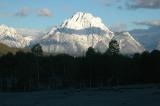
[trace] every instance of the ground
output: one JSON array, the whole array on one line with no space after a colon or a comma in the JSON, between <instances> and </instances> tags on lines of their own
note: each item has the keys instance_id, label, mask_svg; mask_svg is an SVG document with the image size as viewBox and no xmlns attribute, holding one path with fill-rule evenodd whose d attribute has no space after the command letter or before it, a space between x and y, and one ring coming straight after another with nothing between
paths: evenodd
<instances>
[{"instance_id":1,"label":"ground","mask_svg":"<svg viewBox=\"0 0 160 106\"><path fill-rule=\"evenodd\" d=\"M64 90L59 90L31 92L8 93L0 93L0 106L160 106L160 87L158 86L128 86L126 87L119 87L109 88L97 89L99 88L92 89L74 90L76 89Z\"/></svg>"}]
</instances>

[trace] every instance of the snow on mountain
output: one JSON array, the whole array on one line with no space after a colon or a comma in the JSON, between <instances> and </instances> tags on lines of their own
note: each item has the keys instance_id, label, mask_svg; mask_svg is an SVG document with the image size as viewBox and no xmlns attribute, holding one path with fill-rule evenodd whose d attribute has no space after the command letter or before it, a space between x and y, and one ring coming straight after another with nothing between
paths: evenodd
<instances>
[{"instance_id":1,"label":"snow on mountain","mask_svg":"<svg viewBox=\"0 0 160 106\"><path fill-rule=\"evenodd\" d=\"M0 25L0 42L9 46L18 48L31 47L39 42L42 46L43 51L47 53L51 53L56 54L63 53L71 55L78 56L84 55L87 50L89 47L93 47L96 51L103 53L108 49L109 43L112 39L113 39L117 40L120 44L120 50L122 54L129 54L140 53L144 51L144 49L128 32L116 33L115 34L108 29L103 23L101 19L98 17L96 17L89 13L77 12L70 18L66 20L58 27L53 27L46 35L42 36L44 33L40 31L36 30L24 29L16 29L16 30L5 25Z\"/></svg>"},{"instance_id":2,"label":"snow on mountain","mask_svg":"<svg viewBox=\"0 0 160 106\"><path fill-rule=\"evenodd\" d=\"M43 30L34 29L20 28L16 28L17 35L18 34L28 38L31 38L32 40L39 39L45 34L45 31Z\"/></svg>"},{"instance_id":3,"label":"snow on mountain","mask_svg":"<svg viewBox=\"0 0 160 106\"><path fill-rule=\"evenodd\" d=\"M82 29L95 27L96 29L96 27L101 29L102 30L109 32L111 31L103 24L102 20L98 17L96 17L89 13L77 12L78 13L74 13L76 14L74 15L69 19L64 21L64 23L60 26L62 27L70 29L80 30Z\"/></svg>"},{"instance_id":4,"label":"snow on mountain","mask_svg":"<svg viewBox=\"0 0 160 106\"><path fill-rule=\"evenodd\" d=\"M26 37L24 37L18 34L17 33L15 29L7 26L5 25L0 25L0 43L2 43L8 45L9 47L22 48L23 48L30 44L30 41L33 40Z\"/></svg>"},{"instance_id":5,"label":"snow on mountain","mask_svg":"<svg viewBox=\"0 0 160 106\"><path fill-rule=\"evenodd\" d=\"M64 23L59 27L57 28L53 28L46 36L45 35L41 41L41 44L44 51L46 52L58 54L59 53L66 53L72 55L83 55L89 47L92 47L101 52L105 52L108 47L109 42L112 38L113 36L113 32L112 32L103 24L101 19L98 17L96 17L89 13L78 12L69 19L64 21Z\"/></svg>"},{"instance_id":6,"label":"snow on mountain","mask_svg":"<svg viewBox=\"0 0 160 106\"><path fill-rule=\"evenodd\" d=\"M120 45L120 52L123 54L128 54L141 53L145 50L141 44L138 44L140 43L136 41L129 33L130 32L119 32L114 34L116 35L113 37L113 39L118 41Z\"/></svg>"}]
</instances>

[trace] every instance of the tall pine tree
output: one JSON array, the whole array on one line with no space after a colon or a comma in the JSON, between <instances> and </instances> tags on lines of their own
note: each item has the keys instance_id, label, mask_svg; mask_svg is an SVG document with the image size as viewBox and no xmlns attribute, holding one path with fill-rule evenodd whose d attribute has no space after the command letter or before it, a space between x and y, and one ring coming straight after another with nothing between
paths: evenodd
<instances>
[{"instance_id":1,"label":"tall pine tree","mask_svg":"<svg viewBox=\"0 0 160 106\"><path fill-rule=\"evenodd\" d=\"M111 40L109 44L109 48L108 51L109 55L115 55L119 54L120 50L119 44L117 40Z\"/></svg>"}]
</instances>

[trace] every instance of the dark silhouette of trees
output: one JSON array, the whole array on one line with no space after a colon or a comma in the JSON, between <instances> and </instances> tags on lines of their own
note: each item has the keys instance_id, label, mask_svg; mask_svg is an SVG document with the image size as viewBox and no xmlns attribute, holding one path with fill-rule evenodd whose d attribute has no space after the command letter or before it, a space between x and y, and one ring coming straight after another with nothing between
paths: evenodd
<instances>
[{"instance_id":1,"label":"dark silhouette of trees","mask_svg":"<svg viewBox=\"0 0 160 106\"><path fill-rule=\"evenodd\" d=\"M46 89L50 89L73 88L79 88L81 89L98 87L99 88L110 86L124 85L133 84L158 83L160 83L160 51L156 50L150 52L144 52L141 54L136 54L131 57L123 56L118 53L117 45L116 47L111 46L113 53L107 53L111 50L106 51L106 53L102 54L95 52L93 48L89 48L85 56L81 57L74 57L64 54L46 56L41 54L38 50L34 48L35 52L30 53L18 52L14 55L11 53L9 53L0 57L0 91L28 91ZM42 48L39 45L38 48Z\"/></svg>"},{"instance_id":2,"label":"dark silhouette of trees","mask_svg":"<svg viewBox=\"0 0 160 106\"><path fill-rule=\"evenodd\" d=\"M37 44L33 46L31 50L33 54L35 54L36 56L40 56L44 53L43 52L42 48L40 44Z\"/></svg>"},{"instance_id":3,"label":"dark silhouette of trees","mask_svg":"<svg viewBox=\"0 0 160 106\"><path fill-rule=\"evenodd\" d=\"M95 48L89 47L86 53L86 57L95 55L96 53L94 49Z\"/></svg>"}]
</instances>

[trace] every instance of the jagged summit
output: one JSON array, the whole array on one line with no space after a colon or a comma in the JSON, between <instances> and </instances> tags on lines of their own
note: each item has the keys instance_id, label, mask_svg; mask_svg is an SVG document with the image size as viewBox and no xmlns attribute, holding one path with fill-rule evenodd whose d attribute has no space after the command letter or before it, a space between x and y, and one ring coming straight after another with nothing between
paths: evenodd
<instances>
[{"instance_id":1,"label":"jagged summit","mask_svg":"<svg viewBox=\"0 0 160 106\"><path fill-rule=\"evenodd\" d=\"M61 28L70 30L74 29L75 30L89 30L89 31L91 32L93 32L94 29L95 32L105 31L111 34L109 35L112 35L112 33L103 23L101 19L101 18L93 16L92 14L83 12L76 12L72 17L64 21L62 25L61 24ZM90 31L90 30L93 30L92 31L91 31ZM101 34L103 34L102 32Z\"/></svg>"},{"instance_id":2,"label":"jagged summit","mask_svg":"<svg viewBox=\"0 0 160 106\"><path fill-rule=\"evenodd\" d=\"M56 33L70 34L75 35L95 35L104 36L102 35L106 36L107 35L110 40L113 36L113 32L108 29L103 23L101 19L98 17L96 17L89 13L81 12L76 12L72 17L64 21L59 27L55 28L55 27L51 29L51 31L47 34L54 35Z\"/></svg>"},{"instance_id":3,"label":"jagged summit","mask_svg":"<svg viewBox=\"0 0 160 106\"><path fill-rule=\"evenodd\" d=\"M89 13L77 12L70 18L64 21L62 25L61 26L56 28L52 28L50 32L45 36L43 38L41 42L42 47L45 52L54 53L56 54L61 53L65 53L73 55L83 55L89 47L93 47L94 48L98 51L101 52L105 52L105 51L108 47L109 42L112 38L114 36L112 32L103 24L101 19L98 17L96 17Z\"/></svg>"},{"instance_id":4,"label":"jagged summit","mask_svg":"<svg viewBox=\"0 0 160 106\"><path fill-rule=\"evenodd\" d=\"M60 53L64 53L72 55L84 55L84 54L87 50L90 47L94 48L97 51L103 53L108 49L109 42L113 39L117 40L120 44L120 52L123 54L129 54L140 53L144 51L144 48L127 32L115 33L115 34L111 31L103 24L102 20L98 17L96 17L89 13L79 12L77 12L70 18L64 21L62 25L60 27L54 28L44 37L43 38L41 42L40 42L44 51L46 52L58 54Z\"/></svg>"}]
</instances>

